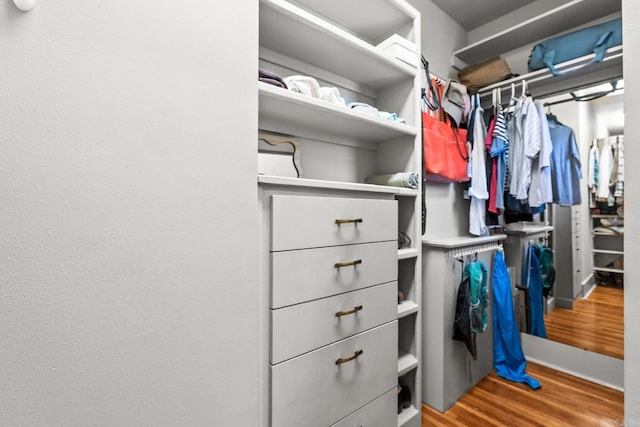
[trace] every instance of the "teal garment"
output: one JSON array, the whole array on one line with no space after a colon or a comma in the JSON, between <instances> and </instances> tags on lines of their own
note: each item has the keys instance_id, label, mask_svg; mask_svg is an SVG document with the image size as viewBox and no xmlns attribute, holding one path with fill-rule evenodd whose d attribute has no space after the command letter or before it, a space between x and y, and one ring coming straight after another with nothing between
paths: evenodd
<instances>
[{"instance_id":1,"label":"teal garment","mask_svg":"<svg viewBox=\"0 0 640 427\"><path fill-rule=\"evenodd\" d=\"M542 274L541 265L536 253L534 243L527 246L526 255L526 262L522 272L522 282L527 288L529 319L529 333L536 336L543 338L547 337L544 321L544 293L542 279Z\"/></svg>"},{"instance_id":2,"label":"teal garment","mask_svg":"<svg viewBox=\"0 0 640 427\"><path fill-rule=\"evenodd\" d=\"M470 295L471 299L470 304L470 319L472 332L478 333L482 333L486 330L487 322L487 310L489 302L489 296L487 290L487 283L488 271L486 265L479 261L474 261L465 267L465 274L469 276Z\"/></svg>"},{"instance_id":3,"label":"teal garment","mask_svg":"<svg viewBox=\"0 0 640 427\"><path fill-rule=\"evenodd\" d=\"M492 275L493 308L492 306L493 319L494 367L497 375L508 380L527 384L535 390L541 387L540 382L526 374L526 362L521 345L520 335L514 315L510 278L503 254L500 250L495 256Z\"/></svg>"}]
</instances>

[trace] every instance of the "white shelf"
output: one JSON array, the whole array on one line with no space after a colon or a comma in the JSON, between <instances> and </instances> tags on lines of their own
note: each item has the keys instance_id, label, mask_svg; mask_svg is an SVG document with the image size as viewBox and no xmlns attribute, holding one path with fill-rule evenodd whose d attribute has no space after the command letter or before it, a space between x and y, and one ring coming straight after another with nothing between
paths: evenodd
<instances>
[{"instance_id":1,"label":"white shelf","mask_svg":"<svg viewBox=\"0 0 640 427\"><path fill-rule=\"evenodd\" d=\"M616 214L595 214L590 216L593 218L623 218Z\"/></svg>"},{"instance_id":2,"label":"white shelf","mask_svg":"<svg viewBox=\"0 0 640 427\"><path fill-rule=\"evenodd\" d=\"M402 410L402 411L398 416L398 427L402 427L408 424L416 418L420 416L420 412L413 405L408 408Z\"/></svg>"},{"instance_id":3,"label":"white shelf","mask_svg":"<svg viewBox=\"0 0 640 427\"><path fill-rule=\"evenodd\" d=\"M412 314L418 312L419 308L418 304L410 300L406 300L398 304L398 313L397 317L398 319L403 318Z\"/></svg>"},{"instance_id":4,"label":"white shelf","mask_svg":"<svg viewBox=\"0 0 640 427\"><path fill-rule=\"evenodd\" d=\"M398 252L398 259L400 260L404 259L415 258L417 257L419 253L418 249L412 248L406 248L404 249L399 249Z\"/></svg>"},{"instance_id":5,"label":"white shelf","mask_svg":"<svg viewBox=\"0 0 640 427\"><path fill-rule=\"evenodd\" d=\"M611 231L598 231L594 230L593 233L594 236L615 236L622 237L624 236L624 232L620 233L618 233Z\"/></svg>"},{"instance_id":6,"label":"white shelf","mask_svg":"<svg viewBox=\"0 0 640 427\"><path fill-rule=\"evenodd\" d=\"M374 88L383 88L416 75L418 70L394 58L352 34L284 0L260 0L259 45L309 64ZM363 24L368 22L363 18Z\"/></svg>"},{"instance_id":7,"label":"white shelf","mask_svg":"<svg viewBox=\"0 0 640 427\"><path fill-rule=\"evenodd\" d=\"M354 183L338 181L331 181L310 179L285 177L266 175L257 175L258 184L267 185L273 185L282 186L326 189L373 193L396 194L403 189L399 187L375 185L369 184Z\"/></svg>"},{"instance_id":8,"label":"white shelf","mask_svg":"<svg viewBox=\"0 0 640 427\"><path fill-rule=\"evenodd\" d=\"M447 238L433 239L423 238L422 242L424 246L443 248L447 249L489 243L505 240L508 237L504 234L498 234L482 237L474 237L464 236Z\"/></svg>"},{"instance_id":9,"label":"white shelf","mask_svg":"<svg viewBox=\"0 0 640 427\"><path fill-rule=\"evenodd\" d=\"M594 266L593 269L595 271L605 272L618 273L624 273L624 271L623 269L619 269L603 267L598 267Z\"/></svg>"},{"instance_id":10,"label":"white shelf","mask_svg":"<svg viewBox=\"0 0 640 427\"><path fill-rule=\"evenodd\" d=\"M306 8L324 16L338 25L347 29L351 32L376 44L380 41L395 33L400 29L409 25L418 12L414 9L395 1L383 0L351 0L347 1L341 0L325 0L321 1L313 0L297 0L291 3L301 4ZM367 11L366 19L363 19L363 11Z\"/></svg>"},{"instance_id":11,"label":"white shelf","mask_svg":"<svg viewBox=\"0 0 640 427\"><path fill-rule=\"evenodd\" d=\"M559 33L621 10L621 0L573 0L532 18L526 20L486 38L454 52L453 56L469 64L473 64L484 60L536 42Z\"/></svg>"},{"instance_id":12,"label":"white shelf","mask_svg":"<svg viewBox=\"0 0 640 427\"><path fill-rule=\"evenodd\" d=\"M417 358L412 354L404 353L400 353L398 360L398 375L399 377L404 375L408 372L418 367L419 362Z\"/></svg>"},{"instance_id":13,"label":"white shelf","mask_svg":"<svg viewBox=\"0 0 640 427\"><path fill-rule=\"evenodd\" d=\"M395 194L398 196L413 197L417 197L419 193L420 192L416 189L406 188L400 188L399 186L399 191Z\"/></svg>"},{"instance_id":14,"label":"white shelf","mask_svg":"<svg viewBox=\"0 0 640 427\"><path fill-rule=\"evenodd\" d=\"M608 82L622 77L623 45L608 49L602 62L590 64L595 54L588 55L555 65L559 71L567 73L555 76L547 68L527 73L511 79L502 81L485 87L479 90L480 96L486 96L495 88L499 88L503 91L510 91L511 83L518 84L526 79L528 91L535 97L544 97L558 94L603 82ZM579 68L587 63L587 67Z\"/></svg>"},{"instance_id":15,"label":"white shelf","mask_svg":"<svg viewBox=\"0 0 640 427\"><path fill-rule=\"evenodd\" d=\"M622 251L614 250L594 249L593 248L593 253L600 254L622 255L624 255L624 252Z\"/></svg>"},{"instance_id":16,"label":"white shelf","mask_svg":"<svg viewBox=\"0 0 640 427\"><path fill-rule=\"evenodd\" d=\"M396 138L409 136L414 138L418 133L418 128L409 125L375 117L356 111L259 81L259 129L271 130L296 134L302 133L305 135L311 132L329 136L336 140L345 139L353 139L368 142L385 142Z\"/></svg>"}]
</instances>

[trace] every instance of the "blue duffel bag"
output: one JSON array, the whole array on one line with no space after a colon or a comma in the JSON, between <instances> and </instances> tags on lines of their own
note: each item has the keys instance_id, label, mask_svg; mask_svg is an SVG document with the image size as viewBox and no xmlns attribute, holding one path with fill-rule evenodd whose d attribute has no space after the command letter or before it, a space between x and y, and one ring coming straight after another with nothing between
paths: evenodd
<instances>
[{"instance_id":1,"label":"blue duffel bag","mask_svg":"<svg viewBox=\"0 0 640 427\"><path fill-rule=\"evenodd\" d=\"M596 54L589 63L599 62L603 60L605 52L609 48L622 44L622 19L620 18L546 40L537 44L533 48L528 61L528 67L531 72L548 67L555 76L561 74L554 65L590 54Z\"/></svg>"}]
</instances>

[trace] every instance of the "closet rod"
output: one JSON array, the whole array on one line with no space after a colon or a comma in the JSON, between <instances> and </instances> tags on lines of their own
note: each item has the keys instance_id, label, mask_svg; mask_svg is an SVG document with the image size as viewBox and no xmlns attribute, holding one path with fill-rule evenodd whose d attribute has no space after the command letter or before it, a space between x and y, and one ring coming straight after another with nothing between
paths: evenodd
<instances>
[{"instance_id":1,"label":"closet rod","mask_svg":"<svg viewBox=\"0 0 640 427\"><path fill-rule=\"evenodd\" d=\"M552 102L548 102L543 104L545 106L551 106L568 102L586 102L598 99L614 93L618 90L617 85L619 81L615 80L609 82L611 89L601 91L596 93L580 96L576 95L573 91L569 91L570 98L568 98Z\"/></svg>"},{"instance_id":2,"label":"closet rod","mask_svg":"<svg viewBox=\"0 0 640 427\"><path fill-rule=\"evenodd\" d=\"M518 76L481 88L478 92L482 98L491 94L493 89L509 90L512 84L520 85L525 80L536 97L545 97L587 87L600 83L611 81L622 77L622 46L616 46L608 50L603 61L593 64L589 63L594 55L592 54L562 63L555 66L563 73L559 76L555 76L547 69L542 69ZM552 89L553 93L544 92L544 88L547 83L556 87L561 84L560 89ZM568 80L565 87L562 80ZM571 81L570 79L582 82L576 83ZM536 89L543 89L541 93ZM585 64L589 65L582 68Z\"/></svg>"}]
</instances>

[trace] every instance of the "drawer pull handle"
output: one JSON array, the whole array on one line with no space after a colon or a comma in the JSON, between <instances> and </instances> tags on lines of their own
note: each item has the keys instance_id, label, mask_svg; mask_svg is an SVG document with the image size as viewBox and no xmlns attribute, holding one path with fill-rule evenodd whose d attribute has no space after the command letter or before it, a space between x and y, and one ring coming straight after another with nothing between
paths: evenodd
<instances>
[{"instance_id":1,"label":"drawer pull handle","mask_svg":"<svg viewBox=\"0 0 640 427\"><path fill-rule=\"evenodd\" d=\"M348 357L342 358L337 359L335 362L336 365L340 365L347 362L351 361L357 358L364 353L363 352L362 348L361 350L357 350L354 354Z\"/></svg>"},{"instance_id":2,"label":"drawer pull handle","mask_svg":"<svg viewBox=\"0 0 640 427\"><path fill-rule=\"evenodd\" d=\"M362 218L357 218L355 219L336 219L334 223L339 225L342 224L354 223L355 224L364 222Z\"/></svg>"},{"instance_id":3,"label":"drawer pull handle","mask_svg":"<svg viewBox=\"0 0 640 427\"><path fill-rule=\"evenodd\" d=\"M355 306L354 308L349 310L336 312L334 316L339 317L356 313L364 308L363 307L362 305L358 305L360 306Z\"/></svg>"},{"instance_id":4,"label":"drawer pull handle","mask_svg":"<svg viewBox=\"0 0 640 427\"><path fill-rule=\"evenodd\" d=\"M346 262L339 262L334 264L334 267L337 268L352 266L355 266L362 263L362 260L360 259L355 259L357 260Z\"/></svg>"}]
</instances>

